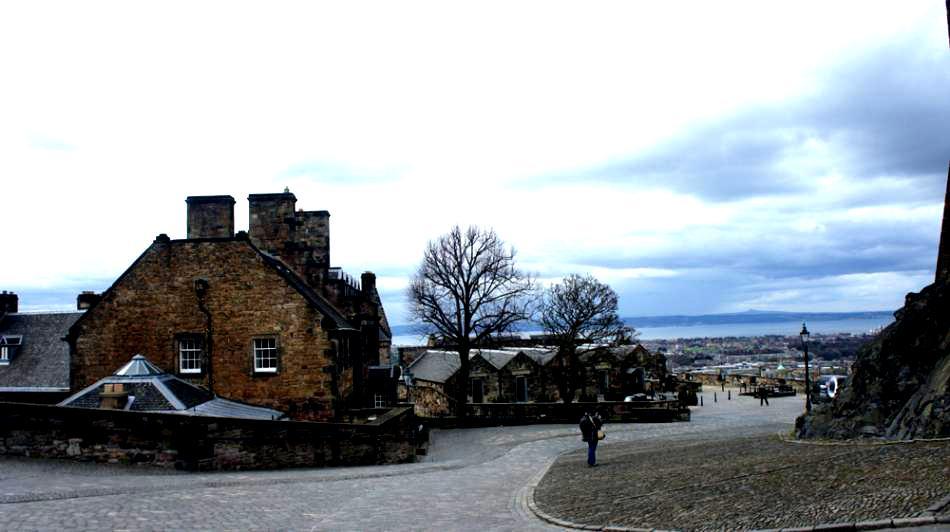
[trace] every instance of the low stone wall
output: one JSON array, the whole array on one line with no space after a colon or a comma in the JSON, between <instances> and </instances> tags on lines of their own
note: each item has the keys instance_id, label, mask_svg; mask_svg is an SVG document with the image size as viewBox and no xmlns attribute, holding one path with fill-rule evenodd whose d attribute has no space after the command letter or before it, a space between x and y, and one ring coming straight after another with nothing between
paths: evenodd
<instances>
[{"instance_id":1,"label":"low stone wall","mask_svg":"<svg viewBox=\"0 0 950 532\"><path fill-rule=\"evenodd\" d=\"M589 402L559 403L477 403L468 405L469 415L466 420L459 420L453 417L427 418L427 424L440 427L518 425L558 423L576 424L585 412L598 412L607 423L690 421L690 410L680 406L678 401L645 401L643 402Z\"/></svg>"},{"instance_id":2,"label":"low stone wall","mask_svg":"<svg viewBox=\"0 0 950 532\"><path fill-rule=\"evenodd\" d=\"M775 377L755 376L756 385L775 386L782 384L786 384L793 387L799 393L804 393L804 378L781 378ZM721 383L718 379L718 374L712 373L691 373L690 376L691 381L700 383L703 385L708 386L711 391L721 387ZM727 375L726 387L740 387L744 382L747 387L751 386L751 376L745 375ZM812 381L815 382L818 377L817 373L812 372ZM680 379L685 379L681 374Z\"/></svg>"},{"instance_id":3,"label":"low stone wall","mask_svg":"<svg viewBox=\"0 0 950 532\"><path fill-rule=\"evenodd\" d=\"M190 470L232 470L379 464L409 462L415 459L417 448L425 445L426 435L417 433L418 423L410 407L394 408L367 423L329 423L253 420L194 416L166 413L146 413L10 403L0 403L0 454L114 463L137 463Z\"/></svg>"}]
</instances>

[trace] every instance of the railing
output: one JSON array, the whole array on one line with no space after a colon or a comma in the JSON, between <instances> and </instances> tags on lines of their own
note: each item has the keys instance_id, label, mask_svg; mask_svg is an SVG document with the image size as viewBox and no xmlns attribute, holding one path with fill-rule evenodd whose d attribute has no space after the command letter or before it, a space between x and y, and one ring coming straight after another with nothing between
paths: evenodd
<instances>
[{"instance_id":1,"label":"railing","mask_svg":"<svg viewBox=\"0 0 950 532\"><path fill-rule=\"evenodd\" d=\"M328 279L341 281L346 286L358 292L361 292L361 285L360 281L351 275L345 272L340 267L334 267L328 269Z\"/></svg>"}]
</instances>

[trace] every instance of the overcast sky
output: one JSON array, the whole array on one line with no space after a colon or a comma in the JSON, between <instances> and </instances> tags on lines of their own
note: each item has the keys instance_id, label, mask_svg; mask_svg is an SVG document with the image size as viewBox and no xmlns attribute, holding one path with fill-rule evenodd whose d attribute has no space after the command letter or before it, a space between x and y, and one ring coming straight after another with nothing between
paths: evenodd
<instances>
[{"instance_id":1,"label":"overcast sky","mask_svg":"<svg viewBox=\"0 0 950 532\"><path fill-rule=\"evenodd\" d=\"M20 293L22 309L72 308L79 290L104 290L161 233L184 239L187 195L230 194L236 198L236 226L247 229L247 194L292 190L302 209L331 211L332 261L351 273L375 270L392 324L406 323L404 288L427 243L457 224L490 226L518 251L519 265L549 281L574 272L593 274L620 292L622 315L692 314L760 309L808 311L882 310L899 308L905 294L932 282L950 151L950 58L944 2L752 2L492 3L379 3L274 4L29 2L0 5L0 202L2 208L0 287Z\"/></svg>"}]
</instances>

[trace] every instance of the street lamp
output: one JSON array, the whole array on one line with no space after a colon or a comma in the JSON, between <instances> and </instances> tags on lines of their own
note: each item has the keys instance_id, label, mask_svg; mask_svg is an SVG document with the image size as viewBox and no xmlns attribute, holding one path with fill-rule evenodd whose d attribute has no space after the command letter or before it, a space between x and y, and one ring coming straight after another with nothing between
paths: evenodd
<instances>
[{"instance_id":1,"label":"street lamp","mask_svg":"<svg viewBox=\"0 0 950 532\"><path fill-rule=\"evenodd\" d=\"M805 375L805 386L806 404L805 402L806 413L810 413L811 409L810 381L809 372L808 346L807 344L810 334L806 327L804 321L800 336L804 353Z\"/></svg>"}]
</instances>

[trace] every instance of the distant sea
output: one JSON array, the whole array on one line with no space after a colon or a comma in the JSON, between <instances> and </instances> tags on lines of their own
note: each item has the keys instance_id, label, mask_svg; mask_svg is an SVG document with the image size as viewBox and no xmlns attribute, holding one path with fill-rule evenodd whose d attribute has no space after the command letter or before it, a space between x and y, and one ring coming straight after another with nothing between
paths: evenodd
<instances>
[{"instance_id":1,"label":"distant sea","mask_svg":"<svg viewBox=\"0 0 950 532\"><path fill-rule=\"evenodd\" d=\"M776 335L795 336L801 331L802 320L785 320L773 322L701 324L636 328L640 333L640 339L645 340L688 338L702 338ZM862 334L874 331L891 323L894 319L888 314L882 313L873 317L869 317L816 321L807 321L807 327L812 334L828 334L843 333ZM425 345L425 337L409 334L398 334L393 337L393 344L398 346ZM540 331L526 331L521 334L536 334Z\"/></svg>"}]
</instances>

